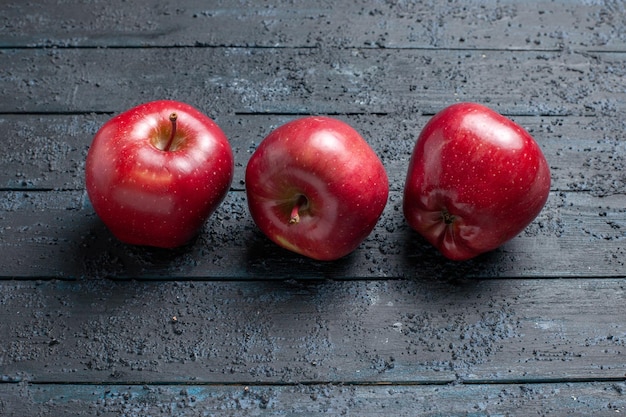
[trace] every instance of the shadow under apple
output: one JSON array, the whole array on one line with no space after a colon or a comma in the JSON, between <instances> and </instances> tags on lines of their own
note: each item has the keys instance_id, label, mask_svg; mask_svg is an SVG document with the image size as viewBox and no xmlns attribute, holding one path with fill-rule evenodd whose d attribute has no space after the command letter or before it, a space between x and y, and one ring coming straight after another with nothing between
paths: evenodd
<instances>
[{"instance_id":1,"label":"shadow under apple","mask_svg":"<svg viewBox=\"0 0 626 417\"><path fill-rule=\"evenodd\" d=\"M486 253L465 261L453 261L444 256L422 236L406 225L400 233L403 243L402 264L406 271L406 278L463 282L469 280L474 280L484 278L492 278L497 276L498 264L501 260L498 250Z\"/></svg>"},{"instance_id":2,"label":"shadow under apple","mask_svg":"<svg viewBox=\"0 0 626 417\"><path fill-rule=\"evenodd\" d=\"M354 252L334 261L318 261L293 252L276 245L259 230L255 230L250 234L244 253L245 274L252 278L293 280L308 279L306 280L343 278L351 276L350 271L354 264L355 258Z\"/></svg>"},{"instance_id":3,"label":"shadow under apple","mask_svg":"<svg viewBox=\"0 0 626 417\"><path fill-rule=\"evenodd\" d=\"M72 257L75 264L71 269L80 274L80 278L134 279L138 278L147 279L169 278L181 275L181 271L188 269L194 265L192 253L196 239L181 247L170 249L165 249L146 246L138 246L126 244L117 239L94 213L90 211L74 230L74 241L78 242Z\"/></svg>"}]
</instances>

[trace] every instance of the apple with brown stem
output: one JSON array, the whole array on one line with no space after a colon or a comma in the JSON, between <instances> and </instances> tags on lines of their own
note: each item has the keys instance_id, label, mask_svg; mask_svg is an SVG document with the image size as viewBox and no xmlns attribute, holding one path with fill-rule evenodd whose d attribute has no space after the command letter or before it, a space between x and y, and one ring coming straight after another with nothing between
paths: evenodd
<instances>
[{"instance_id":1,"label":"apple with brown stem","mask_svg":"<svg viewBox=\"0 0 626 417\"><path fill-rule=\"evenodd\" d=\"M246 191L251 215L258 226L273 242L286 249L317 260L334 260L342 257L353 251L370 234L382 213L388 199L388 178L382 163L376 154L359 133L346 123L330 117L304 117L285 124L272 131L260 144L250 159L246 169Z\"/></svg>"},{"instance_id":2,"label":"apple with brown stem","mask_svg":"<svg viewBox=\"0 0 626 417\"><path fill-rule=\"evenodd\" d=\"M195 108L187 104L169 100L160 100L142 104L114 117L104 124L95 135L87 156L85 168L87 193L95 211L112 233L121 241L131 244L170 248L183 245L192 239L225 197L232 181L234 168L233 154L226 136L215 122Z\"/></svg>"}]
</instances>

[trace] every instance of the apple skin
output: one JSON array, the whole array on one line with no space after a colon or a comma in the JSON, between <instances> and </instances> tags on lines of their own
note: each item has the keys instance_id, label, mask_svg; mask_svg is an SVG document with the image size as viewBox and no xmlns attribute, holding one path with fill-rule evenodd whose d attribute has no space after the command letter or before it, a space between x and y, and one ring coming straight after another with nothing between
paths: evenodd
<instances>
[{"instance_id":1,"label":"apple skin","mask_svg":"<svg viewBox=\"0 0 626 417\"><path fill-rule=\"evenodd\" d=\"M387 174L381 161L364 139L349 125L342 121L327 117L304 117L287 123L274 130L261 142L248 162L245 178L248 204L253 219L262 232L279 246L313 259L327 261L338 259L352 252L370 234L381 215L387 202L389 188Z\"/></svg>"},{"instance_id":2,"label":"apple skin","mask_svg":"<svg viewBox=\"0 0 626 417\"><path fill-rule=\"evenodd\" d=\"M535 219L547 201L550 188L550 175L549 166L538 144L523 128L509 119L482 105L474 103L457 103L438 112L425 126L418 138L410 161L404 190L403 211L409 225L424 237L446 257L453 260L465 260L495 249L518 234Z\"/></svg>"},{"instance_id":3,"label":"apple skin","mask_svg":"<svg viewBox=\"0 0 626 417\"><path fill-rule=\"evenodd\" d=\"M160 100L142 104L114 117L104 124L96 134L89 149L85 165L86 189L94 210L109 229L118 239L128 244L170 248L181 246L191 240L226 196L232 182L234 167L232 149L223 131L208 117L188 104L169 100ZM171 135L173 124L169 117L173 113L177 114L174 141L169 150L164 149Z\"/></svg>"}]
</instances>

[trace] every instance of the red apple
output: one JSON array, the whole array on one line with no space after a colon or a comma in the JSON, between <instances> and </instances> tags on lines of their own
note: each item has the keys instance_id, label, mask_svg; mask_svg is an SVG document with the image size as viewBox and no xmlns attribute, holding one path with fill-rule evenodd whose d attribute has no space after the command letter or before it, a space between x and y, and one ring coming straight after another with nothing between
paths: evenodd
<instances>
[{"instance_id":1,"label":"red apple","mask_svg":"<svg viewBox=\"0 0 626 417\"><path fill-rule=\"evenodd\" d=\"M459 103L446 108L434 116L425 126L416 143L410 163L404 191L403 210L409 225L422 235L448 258L455 260L465 260L497 248L520 233L540 212L547 200L550 188L550 175L548 163L534 139L519 125L486 107L475 103Z\"/></svg>"},{"instance_id":2,"label":"red apple","mask_svg":"<svg viewBox=\"0 0 626 417\"><path fill-rule=\"evenodd\" d=\"M388 199L388 178L380 159L361 136L348 124L330 117L305 117L290 122L271 132L260 144L250 159L246 169L246 191L251 214L258 227L274 242L284 248L317 260L335 260L353 251L371 232L381 215Z\"/></svg>"},{"instance_id":3,"label":"red apple","mask_svg":"<svg viewBox=\"0 0 626 417\"><path fill-rule=\"evenodd\" d=\"M232 181L234 166L232 150L224 133L212 120L190 105L176 101L162 100L139 105L111 119L96 133L86 159L86 188L95 212L118 239L130 244L169 248L183 245L195 236L206 220L224 199Z\"/></svg>"}]
</instances>

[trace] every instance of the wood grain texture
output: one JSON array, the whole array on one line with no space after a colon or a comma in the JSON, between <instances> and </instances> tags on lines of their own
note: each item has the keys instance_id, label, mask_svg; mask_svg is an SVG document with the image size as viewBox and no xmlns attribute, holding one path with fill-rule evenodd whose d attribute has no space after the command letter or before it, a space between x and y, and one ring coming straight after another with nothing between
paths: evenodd
<instances>
[{"instance_id":1,"label":"wood grain texture","mask_svg":"<svg viewBox=\"0 0 626 417\"><path fill-rule=\"evenodd\" d=\"M31 386L0 386L0 411L6 417L22 417L26 415L49 416L70 415L79 417L96 415L103 416L137 415L193 417L200 415L215 417L281 416L298 417L355 415L369 417L383 414L401 417L423 416L427 417L456 416L476 417L481 416L515 416L526 417L535 409L538 415L579 417L596 416L618 416L626 412L625 389L624 382L598 383L483 385L403 386L375 385L371 386L331 385L266 386L162 385L155 386L117 385L75 385L69 386L42 384Z\"/></svg>"},{"instance_id":2,"label":"wood grain texture","mask_svg":"<svg viewBox=\"0 0 626 417\"><path fill-rule=\"evenodd\" d=\"M279 0L159 1L8 0L0 4L0 194L0 415L5 416L311 416L325 415L456 416L615 416L625 412L626 286L626 86L626 6L615 0L371 1ZM464 263L447 261L406 225L400 209L406 167L417 135L432 114L457 101L479 101L517 121L537 139L551 166L552 186L547 206L525 231L498 250ZM126 246L115 239L95 215L84 190L84 160L93 135L108 118L142 102L167 98L189 102L214 119L229 136L235 155L235 179L227 198L190 245L172 251ZM279 249L259 232L248 213L243 173L249 157L269 131L290 119L311 114L334 115L355 127L380 156L390 176L391 195L383 216L371 235L352 255L334 262L315 262Z\"/></svg>"},{"instance_id":3,"label":"wood grain texture","mask_svg":"<svg viewBox=\"0 0 626 417\"><path fill-rule=\"evenodd\" d=\"M186 383L228 384L280 383L397 384L485 383L614 380L626 379L626 362L617 359L626 354L625 279L585 279L473 280L425 277L410 280L287 282L153 282L99 280L30 282L0 282L0 331L10 337L0 340L0 361L4 378L11 381L137 384Z\"/></svg>"},{"instance_id":4,"label":"wood grain texture","mask_svg":"<svg viewBox=\"0 0 626 417\"><path fill-rule=\"evenodd\" d=\"M0 47L58 47L201 46L274 47L313 47L320 45L339 47L398 48L548 50L566 49L624 51L626 47L626 11L622 2L609 0L589 1L548 0L483 2L451 1L361 1L337 3L323 0L301 0L290 2L288 6L278 2L256 0L208 2L196 0L180 0L174 3L164 3L156 0L144 1L141 6L121 0L103 2L55 1L36 0L25 3L17 1L4 2L0 7Z\"/></svg>"},{"instance_id":5,"label":"wood grain texture","mask_svg":"<svg viewBox=\"0 0 626 417\"><path fill-rule=\"evenodd\" d=\"M32 115L0 115L0 130L13 139L4 143L4 151L0 156L0 190L66 190L76 191L84 189L84 161L95 132L112 116L108 114L60 115ZM626 141L622 137L626 127L626 120L615 117L587 117L517 116L513 119L531 133L541 147L551 167L552 190L585 192L598 197L626 193L626 169L625 165ZM352 125L379 155L388 173L391 190L399 191L403 189L410 156L419 133L431 116L407 113L395 115L332 115ZM245 190L244 178L245 168L252 153L267 134L280 125L301 116L297 115L261 115L222 115L214 118L229 139L235 158L235 172L232 189L239 191Z\"/></svg>"},{"instance_id":6,"label":"wood grain texture","mask_svg":"<svg viewBox=\"0 0 626 417\"><path fill-rule=\"evenodd\" d=\"M599 53L520 51L513 54L508 51L341 49L323 48L196 48L36 49L0 49L5 75L0 80L1 101L0 113L59 113L120 112L141 102L166 98L186 101L207 111L209 115L262 113L285 114L389 114L406 113L431 114L456 101L479 101L506 115L543 115L614 116L625 109L623 100L626 53Z\"/></svg>"},{"instance_id":7,"label":"wood grain texture","mask_svg":"<svg viewBox=\"0 0 626 417\"><path fill-rule=\"evenodd\" d=\"M250 218L244 192L230 192L225 201L207 223L197 239L185 247L170 251L124 245L113 237L94 213L84 192L27 192L1 192L0 220L7 226L0 230L0 245L5 265L0 273L3 278L26 278L39 277L71 279L87 277L158 279L292 279L331 278L335 279L436 277L459 274L475 277L624 277L625 273L626 210L623 196L597 197L582 193L552 193L544 210L522 234L495 251L462 264L446 260L418 235L407 227L401 209L401 192L392 192L382 217L369 237L351 254L337 262L321 262L308 259L279 248L262 235Z\"/></svg>"}]
</instances>

